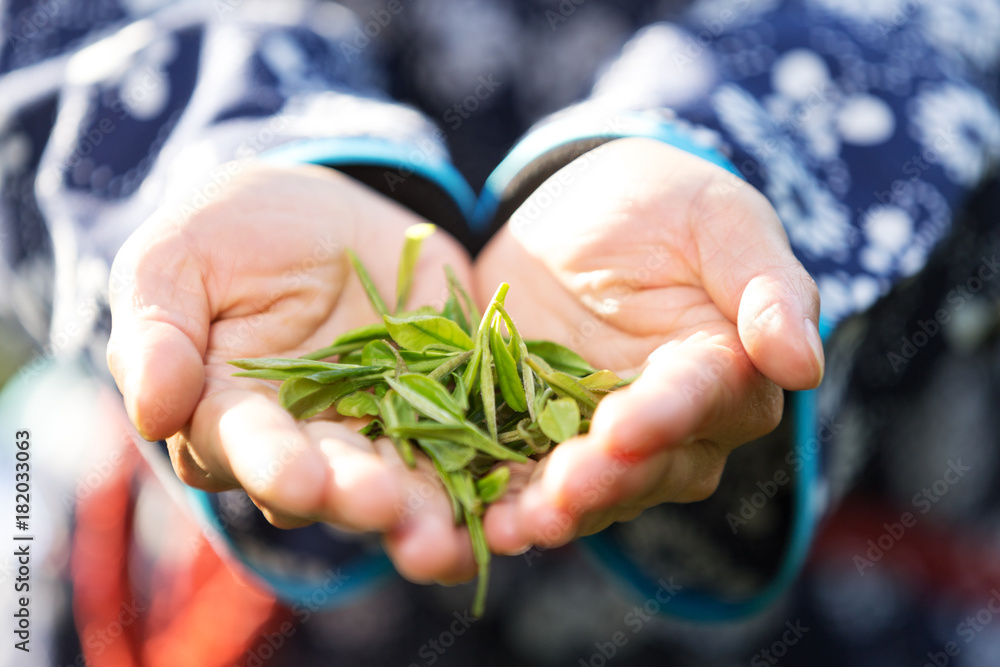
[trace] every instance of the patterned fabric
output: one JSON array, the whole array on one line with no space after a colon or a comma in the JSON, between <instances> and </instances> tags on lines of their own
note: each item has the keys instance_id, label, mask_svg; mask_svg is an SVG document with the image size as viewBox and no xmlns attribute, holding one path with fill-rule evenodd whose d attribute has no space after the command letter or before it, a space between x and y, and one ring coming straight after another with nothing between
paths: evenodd
<instances>
[{"instance_id":1,"label":"patterned fabric","mask_svg":"<svg viewBox=\"0 0 1000 667\"><path fill-rule=\"evenodd\" d=\"M0 10L0 223L0 319L18 323L36 342L44 358L82 358L103 378L111 259L123 241L163 200L179 200L195 206L226 178L223 162L256 158L277 147L347 139L372 140L417 164L453 164L477 190L522 134L577 117L640 113L668 119L695 142L718 149L773 202L797 254L819 283L832 355L812 432L822 454L824 476L810 492L829 509L862 477L869 495L883 498L890 528L911 511L922 534L940 522L990 537L995 533L996 421L996 264L997 200L983 187L969 216L961 215L999 157L1000 1L910 2L903 0L701 0L691 3L585 0L465 0L320 3L217 0L211 3L156 0L1 0ZM663 599L630 600L573 548L500 560L494 618L468 628L453 613L469 591L419 589L396 580L339 610L315 613L271 661L334 661L338 664L469 664L474 646L497 646L487 664L646 664L670 655L676 664L915 664L941 652L956 665L995 665L1000 630L980 621L967 647L961 617L989 603L989 589L961 596L885 565L859 566L854 559L889 528L834 520L814 556L815 570L780 603L754 618L709 630L663 621L673 587L704 588L723 596L758 589L774 578L788 536L796 485L790 446L796 416L791 409L777 434L737 450L718 496L692 507L659 507L606 536L663 579ZM339 558L370 553L370 544L346 542L321 528L276 532L236 493L210 499L213 515L243 559L260 571L325 573ZM418 174L406 204L464 197L443 171ZM456 217L441 222L474 250L486 239L462 228ZM350 174L378 188L371 175L330 154ZM934 490L959 471L963 481ZM254 664L252 650L236 664Z\"/></svg>"}]
</instances>

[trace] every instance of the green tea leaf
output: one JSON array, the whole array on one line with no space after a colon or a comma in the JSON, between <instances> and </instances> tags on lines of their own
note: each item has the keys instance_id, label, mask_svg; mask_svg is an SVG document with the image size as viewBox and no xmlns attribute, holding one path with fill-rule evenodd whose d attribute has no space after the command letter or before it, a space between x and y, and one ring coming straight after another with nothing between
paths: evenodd
<instances>
[{"instance_id":1,"label":"green tea leaf","mask_svg":"<svg viewBox=\"0 0 1000 667\"><path fill-rule=\"evenodd\" d=\"M340 399L337 404L336 408L339 414L350 417L355 417L359 418L368 415L377 416L380 414L378 401L372 394L365 391L356 391Z\"/></svg>"},{"instance_id":2,"label":"green tea leaf","mask_svg":"<svg viewBox=\"0 0 1000 667\"><path fill-rule=\"evenodd\" d=\"M580 411L577 402L571 398L561 398L549 401L539 418L538 423L543 433L554 441L560 443L578 434L580 423Z\"/></svg>"},{"instance_id":3,"label":"green tea leaf","mask_svg":"<svg viewBox=\"0 0 1000 667\"><path fill-rule=\"evenodd\" d=\"M476 491L476 485L471 474L464 470L454 472L450 475L452 483L454 487L456 496L463 508L468 512L474 515L482 515L483 504Z\"/></svg>"},{"instance_id":4,"label":"green tea leaf","mask_svg":"<svg viewBox=\"0 0 1000 667\"><path fill-rule=\"evenodd\" d=\"M350 249L345 249L346 254L356 273L361 283L376 314L380 316L384 316L389 312L383 300L379 294L371 277L356 254Z\"/></svg>"},{"instance_id":5,"label":"green tea leaf","mask_svg":"<svg viewBox=\"0 0 1000 667\"><path fill-rule=\"evenodd\" d=\"M436 345L463 350L469 350L473 348L473 341L456 323L444 317L421 315L404 318L396 318L386 314L384 320L389 334L396 343L405 349L419 351L423 351L430 346Z\"/></svg>"},{"instance_id":6,"label":"green tea leaf","mask_svg":"<svg viewBox=\"0 0 1000 667\"><path fill-rule=\"evenodd\" d=\"M543 454L549 450L553 441L542 432L537 422L532 422L527 419L523 419L517 424L516 431L518 434L527 444L532 451L537 454Z\"/></svg>"},{"instance_id":7,"label":"green tea leaf","mask_svg":"<svg viewBox=\"0 0 1000 667\"><path fill-rule=\"evenodd\" d=\"M436 368L427 375L433 379L439 381L451 374L470 359L473 353L471 349L460 354L457 354L445 360Z\"/></svg>"},{"instance_id":8,"label":"green tea leaf","mask_svg":"<svg viewBox=\"0 0 1000 667\"><path fill-rule=\"evenodd\" d=\"M617 387L623 380L610 370L601 370L578 380L580 385L592 391L606 393Z\"/></svg>"},{"instance_id":9,"label":"green tea leaf","mask_svg":"<svg viewBox=\"0 0 1000 667\"><path fill-rule=\"evenodd\" d=\"M408 438L395 436L390 431L401 426L416 423L417 419L415 412L396 392L388 390L380 402L381 416L385 426L384 430L386 434L394 444L399 452L401 457L409 468L416 468L416 463L413 451L413 445Z\"/></svg>"},{"instance_id":10,"label":"green tea leaf","mask_svg":"<svg viewBox=\"0 0 1000 667\"><path fill-rule=\"evenodd\" d=\"M540 357L554 369L577 376L584 376L598 372L592 367L580 356L568 348L555 342L554 341L524 341L529 352Z\"/></svg>"},{"instance_id":11,"label":"green tea leaf","mask_svg":"<svg viewBox=\"0 0 1000 667\"><path fill-rule=\"evenodd\" d=\"M476 481L476 489L479 496L484 504L490 504L502 497L506 490L510 477L510 468L506 466L502 466L496 468L485 476Z\"/></svg>"},{"instance_id":12,"label":"green tea leaf","mask_svg":"<svg viewBox=\"0 0 1000 667\"><path fill-rule=\"evenodd\" d=\"M363 349L362 353L361 364L368 366L375 366L394 367L396 363L396 351L390 344L381 339L368 342Z\"/></svg>"},{"instance_id":13,"label":"green tea leaf","mask_svg":"<svg viewBox=\"0 0 1000 667\"><path fill-rule=\"evenodd\" d=\"M446 265L445 269L449 290L452 296L457 300L461 300L464 305L467 312L468 322L465 328L471 335L472 332L472 324L480 319L480 315L475 302L461 284L456 275L453 269L450 265Z\"/></svg>"},{"instance_id":14,"label":"green tea leaf","mask_svg":"<svg viewBox=\"0 0 1000 667\"><path fill-rule=\"evenodd\" d=\"M431 458L446 472L452 472L464 469L477 455L476 450L472 447L446 440L430 438L420 438L418 442Z\"/></svg>"},{"instance_id":15,"label":"green tea leaf","mask_svg":"<svg viewBox=\"0 0 1000 667\"><path fill-rule=\"evenodd\" d=\"M491 555L484 532L481 517L465 511L465 520L470 534L475 560L478 566L478 575L476 591L471 611L473 616L477 618L483 616L488 589L489 575L489 567Z\"/></svg>"},{"instance_id":16,"label":"green tea leaf","mask_svg":"<svg viewBox=\"0 0 1000 667\"><path fill-rule=\"evenodd\" d=\"M322 371L306 376L311 380L323 384L329 384L347 378L356 378L362 376L378 375L386 371L383 366L350 366L345 368Z\"/></svg>"},{"instance_id":17,"label":"green tea leaf","mask_svg":"<svg viewBox=\"0 0 1000 667\"><path fill-rule=\"evenodd\" d=\"M453 397L466 414L469 408L468 394L462 375L457 374L453 374L455 383L455 387L452 393Z\"/></svg>"},{"instance_id":18,"label":"green tea leaf","mask_svg":"<svg viewBox=\"0 0 1000 667\"><path fill-rule=\"evenodd\" d=\"M235 359L226 363L248 371L263 370L293 373L288 377L301 377L322 371L350 369L354 367L350 365L313 360L292 358L258 358L254 359Z\"/></svg>"},{"instance_id":19,"label":"green tea leaf","mask_svg":"<svg viewBox=\"0 0 1000 667\"><path fill-rule=\"evenodd\" d=\"M451 320L457 324L467 333L471 333L471 325L458 299L455 294L450 294L444 305L441 312L441 316Z\"/></svg>"},{"instance_id":20,"label":"green tea leaf","mask_svg":"<svg viewBox=\"0 0 1000 667\"><path fill-rule=\"evenodd\" d=\"M592 415L597 403L597 397L586 388L579 384L577 379L568 374L548 368L539 358L532 354L526 361L530 366L558 395L576 400L583 415L588 418Z\"/></svg>"},{"instance_id":21,"label":"green tea leaf","mask_svg":"<svg viewBox=\"0 0 1000 667\"><path fill-rule=\"evenodd\" d=\"M493 359L488 342L482 346L482 367L480 373L480 390L486 423L489 434L495 441L497 437L497 429ZM486 338L487 332L483 332L482 338Z\"/></svg>"},{"instance_id":22,"label":"green tea leaf","mask_svg":"<svg viewBox=\"0 0 1000 667\"><path fill-rule=\"evenodd\" d=\"M528 410L523 380L518 373L516 362L502 338L497 321L490 329L490 349L495 365L498 382L503 398L512 409L518 412L523 412Z\"/></svg>"},{"instance_id":23,"label":"green tea leaf","mask_svg":"<svg viewBox=\"0 0 1000 667\"><path fill-rule=\"evenodd\" d=\"M405 239L397 275L397 285L396 292L397 296L396 307L397 314L402 311L408 298L411 289L414 273L423 241L436 231L435 225L428 223L413 224L405 230Z\"/></svg>"},{"instance_id":24,"label":"green tea leaf","mask_svg":"<svg viewBox=\"0 0 1000 667\"><path fill-rule=\"evenodd\" d=\"M385 326L384 322L380 322L358 327L342 334L333 340L331 345L336 346L340 346L359 343L363 344L373 340L388 338L389 334Z\"/></svg>"},{"instance_id":25,"label":"green tea leaf","mask_svg":"<svg viewBox=\"0 0 1000 667\"><path fill-rule=\"evenodd\" d=\"M499 444L470 423L437 423L422 421L415 424L401 426L386 430L398 436L416 439L421 438L430 438L446 440L471 447L496 459L523 462L527 459L522 455Z\"/></svg>"},{"instance_id":26,"label":"green tea leaf","mask_svg":"<svg viewBox=\"0 0 1000 667\"><path fill-rule=\"evenodd\" d=\"M294 378L284 382L279 391L279 403L297 419L306 419L330 407L343 393L339 385L324 385L305 378Z\"/></svg>"},{"instance_id":27,"label":"green tea leaf","mask_svg":"<svg viewBox=\"0 0 1000 667\"><path fill-rule=\"evenodd\" d=\"M428 417L442 423L461 423L464 418L465 413L444 386L438 382L424 375L410 373L402 375L397 379L386 378L387 383L415 409Z\"/></svg>"},{"instance_id":28,"label":"green tea leaf","mask_svg":"<svg viewBox=\"0 0 1000 667\"><path fill-rule=\"evenodd\" d=\"M361 349L367 342L388 337L388 333L383 322L360 327L346 332L334 340L331 345L309 353L300 357L303 359L318 360L351 353Z\"/></svg>"},{"instance_id":29,"label":"green tea leaf","mask_svg":"<svg viewBox=\"0 0 1000 667\"><path fill-rule=\"evenodd\" d=\"M477 337L477 341L471 357L462 375L462 383L468 397L478 378L479 371L482 361L482 346L480 340L481 337Z\"/></svg>"}]
</instances>

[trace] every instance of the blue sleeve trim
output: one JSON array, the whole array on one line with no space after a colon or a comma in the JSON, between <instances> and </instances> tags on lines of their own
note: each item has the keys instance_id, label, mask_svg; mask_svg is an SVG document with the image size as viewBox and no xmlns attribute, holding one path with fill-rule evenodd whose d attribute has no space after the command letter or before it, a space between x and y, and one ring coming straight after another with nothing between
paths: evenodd
<instances>
[{"instance_id":1,"label":"blue sleeve trim","mask_svg":"<svg viewBox=\"0 0 1000 667\"><path fill-rule=\"evenodd\" d=\"M403 177L413 173L439 186L456 204L468 221L476 207L476 194L453 165L442 157L434 155L410 145L373 137L360 136L302 140L288 143L266 151L260 155L260 159L276 164L314 164L335 167L339 165L350 165L381 166L398 171Z\"/></svg>"},{"instance_id":2,"label":"blue sleeve trim","mask_svg":"<svg viewBox=\"0 0 1000 667\"><path fill-rule=\"evenodd\" d=\"M191 499L191 503L211 532L240 564L265 583L279 599L291 606L302 605L314 610L334 608L350 602L387 580L395 571L388 557L382 554L349 563L335 565L337 576L331 587L326 586L322 580L292 575L282 575L254 564L245 558L220 521L210 501L210 494L187 486L185 490Z\"/></svg>"},{"instance_id":3,"label":"blue sleeve trim","mask_svg":"<svg viewBox=\"0 0 1000 667\"><path fill-rule=\"evenodd\" d=\"M676 592L660 609L660 613L698 622L723 622L741 619L757 613L773 604L790 586L798 576L806 561L825 502L825 483L822 478L820 440L817 436L819 423L816 390L793 393L794 453L800 465L793 497L793 525L787 548L777 575L764 589L752 596L742 599L722 599L702 591L683 589ZM599 533L581 541L599 566L642 598L660 600L657 596L662 584L647 573L607 536ZM821 319L819 329L825 341L833 329L828 321Z\"/></svg>"},{"instance_id":4,"label":"blue sleeve trim","mask_svg":"<svg viewBox=\"0 0 1000 667\"><path fill-rule=\"evenodd\" d=\"M735 166L717 149L699 143L688 133L667 120L636 114L631 114L602 119L597 123L593 117L571 117L553 122L531 132L516 145L486 180L478 202L471 217L471 226L475 232L485 231L499 206L502 195L513 179L532 162L547 153L565 145L583 140L604 138L608 139L644 137L660 141L702 158L743 178Z\"/></svg>"}]
</instances>

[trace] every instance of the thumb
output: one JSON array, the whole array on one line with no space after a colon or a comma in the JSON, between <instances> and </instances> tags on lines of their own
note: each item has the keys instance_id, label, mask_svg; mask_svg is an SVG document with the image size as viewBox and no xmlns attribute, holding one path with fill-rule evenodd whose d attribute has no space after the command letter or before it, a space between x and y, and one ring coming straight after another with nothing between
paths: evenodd
<instances>
[{"instance_id":1,"label":"thumb","mask_svg":"<svg viewBox=\"0 0 1000 667\"><path fill-rule=\"evenodd\" d=\"M740 299L737 322L741 341L754 365L766 376L777 384L789 390L804 390L816 387L822 380L825 362L821 338L818 330L819 298L815 284L798 262L787 270L769 270L758 274L749 280Z\"/></svg>"},{"instance_id":2,"label":"thumb","mask_svg":"<svg viewBox=\"0 0 1000 667\"><path fill-rule=\"evenodd\" d=\"M174 434L188 421L201 394L204 383L203 355L207 344L209 309L201 275L178 237L150 242L155 230L142 228L124 245L114 262L110 295L112 329L107 351L108 365L122 394L130 419L142 436L148 440L162 439Z\"/></svg>"},{"instance_id":3,"label":"thumb","mask_svg":"<svg viewBox=\"0 0 1000 667\"><path fill-rule=\"evenodd\" d=\"M792 252L787 237L775 211L764 197L748 185L742 184L736 190L728 189L735 199L708 210L704 206L698 229L703 278L713 300L730 320L737 323L740 339L749 357L758 370L775 383L788 390L803 390L816 387L822 380L825 361L818 327L820 303L816 284Z\"/></svg>"}]
</instances>

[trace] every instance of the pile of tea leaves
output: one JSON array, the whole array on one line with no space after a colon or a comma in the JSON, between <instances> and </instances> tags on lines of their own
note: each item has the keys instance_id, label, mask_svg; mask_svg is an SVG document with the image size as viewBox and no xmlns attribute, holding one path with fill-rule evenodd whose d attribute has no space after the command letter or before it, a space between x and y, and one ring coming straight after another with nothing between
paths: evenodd
<instances>
[{"instance_id":1,"label":"pile of tea leaves","mask_svg":"<svg viewBox=\"0 0 1000 667\"><path fill-rule=\"evenodd\" d=\"M597 402L606 394L628 383L610 371L593 369L580 355L551 341L524 340L504 307L509 285L501 283L482 315L449 266L445 268L449 293L441 311L425 306L404 313L422 243L436 229L427 223L408 228L398 271L395 309L390 311L358 257L350 249L346 252L380 322L350 330L337 337L329 346L298 358L239 359L228 362L241 370L235 376L282 381L278 396L280 404L298 419L307 419L333 407L343 416L371 419L360 432L370 438L389 437L407 466L414 467L418 450L430 459L451 501L455 522L467 525L478 569L478 583L472 611L477 618L484 612L490 557L482 522L484 508L504 495L511 473L505 462L522 462L547 453L553 446L587 430Z\"/></svg>"}]
</instances>

